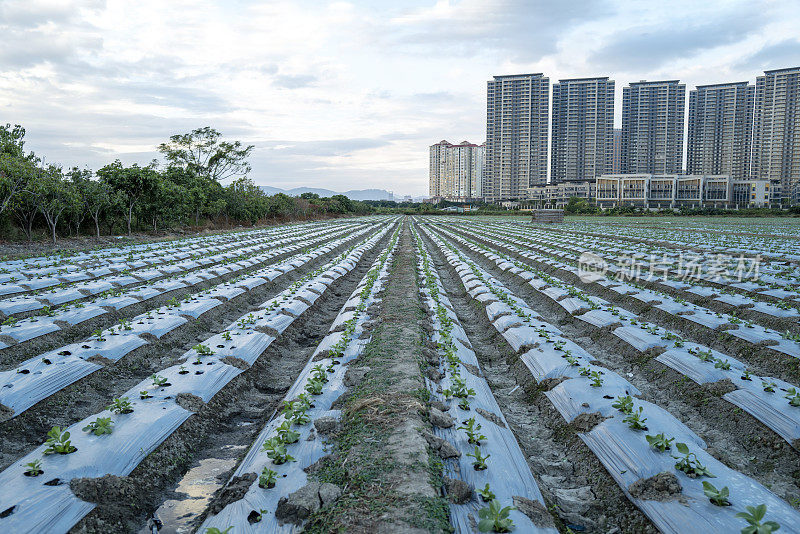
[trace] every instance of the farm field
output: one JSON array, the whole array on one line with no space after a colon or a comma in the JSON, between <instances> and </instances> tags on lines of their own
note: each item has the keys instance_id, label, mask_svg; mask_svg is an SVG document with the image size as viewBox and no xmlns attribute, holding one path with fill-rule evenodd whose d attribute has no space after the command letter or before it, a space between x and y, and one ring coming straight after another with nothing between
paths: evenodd
<instances>
[{"instance_id":1,"label":"farm field","mask_svg":"<svg viewBox=\"0 0 800 534\"><path fill-rule=\"evenodd\" d=\"M257 533L262 532L757 532L800 530L800 227L791 219L567 218L563 224L535 226L522 217L376 216L297 224L0 263L0 516L1 532Z\"/></svg>"}]
</instances>

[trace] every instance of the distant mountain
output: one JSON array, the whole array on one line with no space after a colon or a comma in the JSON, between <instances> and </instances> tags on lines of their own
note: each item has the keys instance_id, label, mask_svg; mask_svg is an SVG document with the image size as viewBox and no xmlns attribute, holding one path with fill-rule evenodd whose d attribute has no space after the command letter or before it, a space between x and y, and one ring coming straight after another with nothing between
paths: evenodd
<instances>
[{"instance_id":1,"label":"distant mountain","mask_svg":"<svg viewBox=\"0 0 800 534\"><path fill-rule=\"evenodd\" d=\"M394 200L393 194L385 190L379 189L350 190L341 193L323 188L319 188L299 187L287 190L270 186L260 186L263 191L270 195L280 193L284 193L291 196L298 196L304 193L315 193L322 197L330 197L337 194L342 194L353 200Z\"/></svg>"}]
</instances>

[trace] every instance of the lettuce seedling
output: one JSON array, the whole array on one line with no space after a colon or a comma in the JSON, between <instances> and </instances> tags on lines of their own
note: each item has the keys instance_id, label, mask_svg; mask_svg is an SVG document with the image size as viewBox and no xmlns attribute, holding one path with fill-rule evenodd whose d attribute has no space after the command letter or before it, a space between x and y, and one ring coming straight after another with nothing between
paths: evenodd
<instances>
[{"instance_id":1,"label":"lettuce seedling","mask_svg":"<svg viewBox=\"0 0 800 534\"><path fill-rule=\"evenodd\" d=\"M24 474L25 476L34 477L38 476L44 472L41 466L41 461L38 459L28 463L24 464L25 469Z\"/></svg>"},{"instance_id":2,"label":"lettuce seedling","mask_svg":"<svg viewBox=\"0 0 800 534\"><path fill-rule=\"evenodd\" d=\"M183 365L180 366L179 374L183 375L184 374L188 374L189 372L185 366Z\"/></svg>"},{"instance_id":3,"label":"lettuce seedling","mask_svg":"<svg viewBox=\"0 0 800 534\"><path fill-rule=\"evenodd\" d=\"M800 393L793 387L788 389L784 397L789 400L789 404L794 407L800 407Z\"/></svg>"},{"instance_id":4,"label":"lettuce seedling","mask_svg":"<svg viewBox=\"0 0 800 534\"><path fill-rule=\"evenodd\" d=\"M199 344L192 347L199 355L204 356L210 356L214 354L214 351L212 350L207 346L202 344Z\"/></svg>"},{"instance_id":5,"label":"lettuce seedling","mask_svg":"<svg viewBox=\"0 0 800 534\"><path fill-rule=\"evenodd\" d=\"M152 396L148 390L143 390L141 391L140 392L140 399L144 400L152 397Z\"/></svg>"},{"instance_id":6,"label":"lettuce seedling","mask_svg":"<svg viewBox=\"0 0 800 534\"><path fill-rule=\"evenodd\" d=\"M231 335L229 331L225 331L222 335L222 338L227 341L231 341L232 339Z\"/></svg>"},{"instance_id":7,"label":"lettuce seedling","mask_svg":"<svg viewBox=\"0 0 800 534\"><path fill-rule=\"evenodd\" d=\"M467 453L467 456L474 458L473 465L474 469L478 471L484 470L488 468L486 461L491 455L482 456L480 448L476 446L473 453Z\"/></svg>"},{"instance_id":8,"label":"lettuce seedling","mask_svg":"<svg viewBox=\"0 0 800 534\"><path fill-rule=\"evenodd\" d=\"M490 490L490 486L488 481L483 489L477 489L476 491L481 498L485 502L490 502L496 498L495 494Z\"/></svg>"},{"instance_id":9,"label":"lettuce seedling","mask_svg":"<svg viewBox=\"0 0 800 534\"><path fill-rule=\"evenodd\" d=\"M631 395L617 397L619 398L613 403L612 402L612 407L624 413L629 414L633 413L633 400Z\"/></svg>"},{"instance_id":10,"label":"lettuce seedling","mask_svg":"<svg viewBox=\"0 0 800 534\"><path fill-rule=\"evenodd\" d=\"M205 534L228 534L233 528L233 526L229 526L223 531L216 527L211 527L207 528Z\"/></svg>"},{"instance_id":11,"label":"lettuce seedling","mask_svg":"<svg viewBox=\"0 0 800 534\"><path fill-rule=\"evenodd\" d=\"M710 502L717 506L730 506L731 504L728 499L729 494L729 490L727 486L722 488L719 490L707 481L703 481L702 483L705 496L709 498Z\"/></svg>"},{"instance_id":12,"label":"lettuce seedling","mask_svg":"<svg viewBox=\"0 0 800 534\"><path fill-rule=\"evenodd\" d=\"M289 444L296 443L299 439L300 433L291 429L291 422L285 420L283 423L276 428L277 433L282 442Z\"/></svg>"},{"instance_id":13,"label":"lettuce seedling","mask_svg":"<svg viewBox=\"0 0 800 534\"><path fill-rule=\"evenodd\" d=\"M134 412L133 406L127 397L113 399L112 404L106 407L109 410L114 413L122 414L126 414Z\"/></svg>"},{"instance_id":14,"label":"lettuce seedling","mask_svg":"<svg viewBox=\"0 0 800 534\"><path fill-rule=\"evenodd\" d=\"M152 374L151 378L155 387L159 387L163 386L168 383L167 382L167 378L156 374Z\"/></svg>"},{"instance_id":15,"label":"lettuce seedling","mask_svg":"<svg viewBox=\"0 0 800 534\"><path fill-rule=\"evenodd\" d=\"M261 450L267 452L267 456L272 460L275 465L280 465L288 461L296 461L293 457L287 453L286 445L277 437L266 439Z\"/></svg>"},{"instance_id":16,"label":"lettuce seedling","mask_svg":"<svg viewBox=\"0 0 800 534\"><path fill-rule=\"evenodd\" d=\"M312 377L306 385L304 389L312 395L321 395L323 391L323 387L324 383L315 377Z\"/></svg>"},{"instance_id":17,"label":"lettuce seedling","mask_svg":"<svg viewBox=\"0 0 800 534\"><path fill-rule=\"evenodd\" d=\"M731 365L728 360L717 359L716 358L714 367L719 369L726 370L730 370L731 366Z\"/></svg>"},{"instance_id":18,"label":"lettuce seedling","mask_svg":"<svg viewBox=\"0 0 800 534\"><path fill-rule=\"evenodd\" d=\"M85 432L89 432L99 436L106 434L111 434L113 431L113 427L112 429L113 422L110 417L106 418L98 418L94 421L90 423L82 429Z\"/></svg>"},{"instance_id":19,"label":"lettuce seedling","mask_svg":"<svg viewBox=\"0 0 800 534\"><path fill-rule=\"evenodd\" d=\"M647 430L647 426L645 424L647 418L640 417L644 408L639 405L638 411L629 413L623 420L632 430Z\"/></svg>"},{"instance_id":20,"label":"lettuce seedling","mask_svg":"<svg viewBox=\"0 0 800 534\"><path fill-rule=\"evenodd\" d=\"M762 381L762 387L765 392L774 393L777 386L776 382L772 382Z\"/></svg>"},{"instance_id":21,"label":"lettuce seedling","mask_svg":"<svg viewBox=\"0 0 800 534\"><path fill-rule=\"evenodd\" d=\"M66 430L62 431L61 427L55 426L48 432L48 438L46 442L47 447L44 452L44 454L52 454L56 453L61 454L69 454L74 452L78 449L72 445L69 439L71 434Z\"/></svg>"},{"instance_id":22,"label":"lettuce seedling","mask_svg":"<svg viewBox=\"0 0 800 534\"><path fill-rule=\"evenodd\" d=\"M269 489L273 488L276 484L276 480L277 472L274 471L265 466L262 471L260 475L258 484L261 488L265 489Z\"/></svg>"},{"instance_id":23,"label":"lettuce seedling","mask_svg":"<svg viewBox=\"0 0 800 534\"><path fill-rule=\"evenodd\" d=\"M694 453L691 453L688 447L685 443L676 443L676 448L680 454L685 456L672 456L679 461L675 464L675 468L687 474L689 477L694 478L701 476L706 476L710 478L716 478L706 467L701 464Z\"/></svg>"},{"instance_id":24,"label":"lettuce seedling","mask_svg":"<svg viewBox=\"0 0 800 534\"><path fill-rule=\"evenodd\" d=\"M590 385L593 387L601 387L603 383L603 381L602 374L598 371L592 371L591 374L591 381Z\"/></svg>"},{"instance_id":25,"label":"lettuce seedling","mask_svg":"<svg viewBox=\"0 0 800 534\"><path fill-rule=\"evenodd\" d=\"M481 424L476 422L475 418L471 417L463 422L463 425L458 427L458 430L464 430L468 437L468 442L471 444L480 445L480 441L486 439L486 436L480 433Z\"/></svg>"},{"instance_id":26,"label":"lettuce seedling","mask_svg":"<svg viewBox=\"0 0 800 534\"><path fill-rule=\"evenodd\" d=\"M463 410L468 411L470 410L470 404L468 399L464 398L459 402L458 407Z\"/></svg>"},{"instance_id":27,"label":"lettuce seedling","mask_svg":"<svg viewBox=\"0 0 800 534\"><path fill-rule=\"evenodd\" d=\"M666 438L663 432L655 435L645 435L646 439L650 446L662 452L670 449L672 441L676 438Z\"/></svg>"},{"instance_id":28,"label":"lettuce seedling","mask_svg":"<svg viewBox=\"0 0 800 534\"><path fill-rule=\"evenodd\" d=\"M496 532L501 533L510 532L514 527L513 521L509 517L511 511L517 509L513 506L501 507L500 502L493 498L488 507L483 508L478 511L478 515L480 519L478 526L480 532Z\"/></svg>"},{"instance_id":29,"label":"lettuce seedling","mask_svg":"<svg viewBox=\"0 0 800 534\"><path fill-rule=\"evenodd\" d=\"M780 525L774 521L768 521L761 523L766 513L767 509L766 504L761 504L756 507L750 506L746 506L747 512L740 512L736 514L736 517L744 519L749 525L740 530L742 534L769 534L780 529Z\"/></svg>"}]
</instances>

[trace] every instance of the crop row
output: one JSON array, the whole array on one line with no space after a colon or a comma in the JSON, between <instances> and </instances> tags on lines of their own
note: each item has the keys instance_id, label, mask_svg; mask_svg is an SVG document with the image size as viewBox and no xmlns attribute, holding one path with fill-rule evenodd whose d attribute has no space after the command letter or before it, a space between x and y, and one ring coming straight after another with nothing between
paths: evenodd
<instances>
[{"instance_id":1,"label":"crop row","mask_svg":"<svg viewBox=\"0 0 800 534\"><path fill-rule=\"evenodd\" d=\"M194 346L175 364L156 373L111 402L107 409L66 428L53 427L46 442L0 474L0 528L14 532L66 532L96 506L74 496L68 485L70 480L80 477L100 477L107 474L122 476L129 474L143 459L233 379L247 369L282 332L314 303L332 282L353 269L364 252L371 249L390 229L384 224L381 230L345 251L337 258L303 277L277 296L266 301L258 310L244 315L223 331ZM325 246L307 259L326 253Z\"/></svg>"},{"instance_id":2,"label":"crop row","mask_svg":"<svg viewBox=\"0 0 800 534\"><path fill-rule=\"evenodd\" d=\"M130 320L123 320L110 328L98 330L90 337L82 341L63 346L31 358L12 370L0 372L0 402L5 418L15 417L40 401L104 367L98 361L110 366L136 350L171 333L173 334L212 310L235 306L237 299L247 291L268 283L353 239L370 231L372 227L355 232L349 231L347 237L328 242L325 246L312 246L318 241L310 239L285 247L274 249L257 260L262 263L270 258L303 249L307 249L275 265L271 265L236 279L216 285L197 295L188 295L182 300L175 299L164 306L150 310ZM244 269L245 265L233 265L229 274L237 272L237 268Z\"/></svg>"},{"instance_id":3,"label":"crop row","mask_svg":"<svg viewBox=\"0 0 800 534\"><path fill-rule=\"evenodd\" d=\"M433 419L436 434L452 444L452 458L445 459L445 475L463 481L472 489L469 499L460 502L459 497L451 498L451 524L460 532L469 532L473 523L494 531L514 528L524 532L557 532L546 509L544 500L526 462L525 458L486 380L480 373L480 365L429 257L425 244L415 231L418 261L417 265L421 298L433 331L431 341L436 344L439 362L436 369L442 377L438 382L428 379L428 386L441 404L442 413ZM536 511L537 522L523 512L522 508Z\"/></svg>"},{"instance_id":4,"label":"crop row","mask_svg":"<svg viewBox=\"0 0 800 534\"><path fill-rule=\"evenodd\" d=\"M498 332L531 368L551 367L548 378L562 380L545 395L568 423L580 421L592 429L578 434L603 464L631 501L643 511L659 529L665 532L682 532L690 530L736 531L746 526L745 521L734 514L746 512L748 506L767 505L769 518L789 526L798 524L800 514L755 481L727 467L705 451L705 442L660 406L636 398L640 393L637 388L617 373L598 364L596 358L564 335L499 282L462 254L455 246L428 232L461 279L466 291L485 307L486 314ZM668 500L650 500L637 495L636 487L653 483L654 477L676 481L681 493ZM466 249L481 253L477 245L465 243ZM523 270L510 264L506 270ZM551 369L557 361L564 362L556 369ZM538 383L543 376L532 376Z\"/></svg>"},{"instance_id":5,"label":"crop row","mask_svg":"<svg viewBox=\"0 0 800 534\"><path fill-rule=\"evenodd\" d=\"M276 514L281 498L306 486L308 482L306 469L324 456L326 449L326 429L341 413L330 408L344 391L344 377L347 364L360 355L369 340L369 331L364 329L364 323L371 319L366 309L381 301L377 295L386 280L389 264L398 242L399 229L394 232L387 247L376 260L341 309L325 337L319 344L284 398L281 411L268 421L231 477L231 481L240 480L249 481L249 485L241 498L229 503L215 514L210 514L200 528L201 533L216 529L223 532L231 528L236 533L293 531L295 527L290 523L284 525ZM334 490L330 485L316 490L324 506Z\"/></svg>"},{"instance_id":6,"label":"crop row","mask_svg":"<svg viewBox=\"0 0 800 534\"><path fill-rule=\"evenodd\" d=\"M267 241L257 246L248 247L213 258L202 267L196 262L190 262L185 271L171 274L158 281L150 281L134 289L117 289L105 291L86 302L79 302L71 306L64 306L54 309L46 308L40 315L19 320L13 317L7 319L0 329L0 339L6 342L0 345L0 350L7 349L3 355L5 360L12 359L14 355L24 352L29 355L31 349L28 345L35 342L37 346L69 337L89 332L88 328L101 328L115 319L125 319L121 316L128 308L144 308L148 302L162 301L168 293L183 290L194 291L212 281L229 278L256 268L285 252L296 250L308 243L308 233L298 231L297 235ZM334 237L350 231L354 226L346 225L315 234L317 238ZM275 246L285 248L284 252L276 252ZM299 242L301 246L291 246Z\"/></svg>"}]
</instances>

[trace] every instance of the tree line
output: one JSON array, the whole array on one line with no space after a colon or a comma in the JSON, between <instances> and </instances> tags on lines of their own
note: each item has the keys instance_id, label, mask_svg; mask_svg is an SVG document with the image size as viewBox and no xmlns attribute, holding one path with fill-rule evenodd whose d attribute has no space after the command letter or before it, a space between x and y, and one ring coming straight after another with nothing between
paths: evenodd
<instances>
[{"instance_id":1,"label":"tree line","mask_svg":"<svg viewBox=\"0 0 800 534\"><path fill-rule=\"evenodd\" d=\"M219 132L209 127L200 128L188 133L175 135L157 147L165 162L154 160L146 165L124 165L118 160L94 171L76 167L64 169L25 149L25 130L21 125L0 125L0 228L8 235L15 226L30 240L38 229L45 228L55 244L59 235L79 236L82 231L90 231L97 236L145 230L157 230L210 222L216 226L251 225L270 219L306 218L338 214L364 214L374 211L373 206L339 195L324 199L313 193L294 198L281 193L269 196L247 176L251 169L248 160L254 146L222 140ZM227 186L220 182L233 179Z\"/></svg>"}]
</instances>

